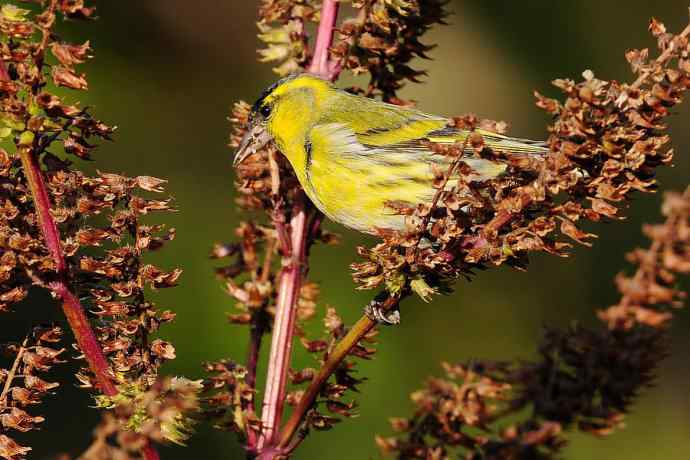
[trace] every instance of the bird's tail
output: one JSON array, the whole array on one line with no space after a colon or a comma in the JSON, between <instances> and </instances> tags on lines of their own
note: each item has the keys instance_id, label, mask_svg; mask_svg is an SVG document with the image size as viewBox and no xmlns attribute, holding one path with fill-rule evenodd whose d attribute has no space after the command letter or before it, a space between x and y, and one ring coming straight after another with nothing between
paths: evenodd
<instances>
[{"instance_id":1,"label":"bird's tail","mask_svg":"<svg viewBox=\"0 0 690 460\"><path fill-rule=\"evenodd\" d=\"M549 150L545 142L519 138L514 138L488 131L477 129L476 132L482 136L485 145L495 151L509 156L519 157L530 156L543 157ZM499 176L507 170L508 165L504 162L472 157L462 160L473 169L475 180L488 180ZM453 128L446 128L432 133L427 137L429 141L436 143L458 143L463 142L471 132L466 130L460 130ZM472 148L468 146L467 154L472 154Z\"/></svg>"}]
</instances>

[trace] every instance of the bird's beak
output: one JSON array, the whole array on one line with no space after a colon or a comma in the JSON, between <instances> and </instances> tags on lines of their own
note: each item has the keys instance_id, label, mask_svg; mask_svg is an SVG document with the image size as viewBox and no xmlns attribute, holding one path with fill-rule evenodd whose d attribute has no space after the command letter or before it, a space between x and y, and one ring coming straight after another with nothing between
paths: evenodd
<instances>
[{"instance_id":1,"label":"bird's beak","mask_svg":"<svg viewBox=\"0 0 690 460\"><path fill-rule=\"evenodd\" d=\"M235 167L242 163L245 159L266 145L271 139L271 135L267 132L263 123L251 123L247 132L242 139L234 157L233 164Z\"/></svg>"}]
</instances>

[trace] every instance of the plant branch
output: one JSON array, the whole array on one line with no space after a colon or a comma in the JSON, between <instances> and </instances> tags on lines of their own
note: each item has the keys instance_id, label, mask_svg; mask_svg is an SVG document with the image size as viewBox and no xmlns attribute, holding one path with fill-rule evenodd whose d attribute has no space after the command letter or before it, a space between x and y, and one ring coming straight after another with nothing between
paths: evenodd
<instances>
[{"instance_id":1,"label":"plant branch","mask_svg":"<svg viewBox=\"0 0 690 460\"><path fill-rule=\"evenodd\" d=\"M676 50L677 43L671 42L669 46L656 58L655 62L659 64L663 64L671 58ZM630 87L632 89L639 89L642 84L646 82L653 72L650 70L646 70L641 72L639 76L636 80ZM679 35L679 37L687 38L690 34L690 24L683 29L683 30ZM690 15L690 7L688 11Z\"/></svg>"},{"instance_id":2,"label":"plant branch","mask_svg":"<svg viewBox=\"0 0 690 460\"><path fill-rule=\"evenodd\" d=\"M56 296L62 300L63 304L63 311L78 344L99 384L100 391L107 396L114 396L118 394L118 391L110 377L110 371L107 360L97 340L89 322L85 315L84 310L78 299L69 289L66 283L62 281L58 281L50 284L51 289Z\"/></svg>"},{"instance_id":3,"label":"plant branch","mask_svg":"<svg viewBox=\"0 0 690 460\"><path fill-rule=\"evenodd\" d=\"M378 323L364 314L337 344L330 353L318 373L311 382L283 428L279 438L278 449L287 449L292 439L307 413L311 408L326 382L361 339L373 329ZM380 305L380 309L384 312L395 308L402 301L402 296L388 296Z\"/></svg>"},{"instance_id":4,"label":"plant branch","mask_svg":"<svg viewBox=\"0 0 690 460\"><path fill-rule=\"evenodd\" d=\"M113 381L108 361L102 349L80 302L70 289L68 281L68 269L60 240L60 233L51 212L50 200L41 168L38 161L40 154L68 128L66 127L49 137L42 138L38 133L27 130L19 136L18 152L33 201L40 230L47 249L55 264L56 279L48 283L48 287L56 297L62 301L62 308L77 343L89 367L95 376L98 388L104 396L116 396L119 392ZM34 54L34 61L39 71L43 69L46 48L51 35L50 26L54 22L58 0L51 0L43 15L47 18L45 22L49 26L41 27L42 39ZM159 460L160 456L149 440L141 450L144 460ZM3 59L0 59L0 84L12 84L12 80ZM26 339L19 352L11 373L14 373L26 346ZM41 87L37 85L32 91L32 96L37 98L37 91ZM2 399L6 399L7 385L2 394ZM12 381L9 377L7 384Z\"/></svg>"},{"instance_id":5,"label":"plant branch","mask_svg":"<svg viewBox=\"0 0 690 460\"><path fill-rule=\"evenodd\" d=\"M50 287L54 294L62 300L64 313L70 325L78 344L98 382L101 392L105 395L114 397L118 392L109 375L109 369L107 361L103 353L79 301L70 291L67 284L67 265L62 250L59 231L50 211L51 207L47 190L41 169L38 160L37 147L39 138L33 138L33 147L29 145L20 145L18 151L22 164L23 171L28 183L34 203L39 226L47 248L55 264L55 269L57 273L57 280L50 283ZM42 53L46 46L50 32L44 28L42 41L35 58L42 62ZM0 81L10 82L10 76L4 61L0 58ZM48 9L49 15L53 15L57 2L53 0ZM40 148L46 148L44 143Z\"/></svg>"},{"instance_id":6,"label":"plant branch","mask_svg":"<svg viewBox=\"0 0 690 460\"><path fill-rule=\"evenodd\" d=\"M298 200L293 209L293 216L290 222L291 246L291 251L284 259L284 265L279 277L278 298L276 304L276 314L269 358L267 379L261 420L262 424L262 432L257 445L259 450L274 444L282 417L286 391L287 374L291 354L297 303L301 286L303 273L306 265L307 227L308 217L305 202L306 198L302 196Z\"/></svg>"},{"instance_id":7,"label":"plant branch","mask_svg":"<svg viewBox=\"0 0 690 460\"><path fill-rule=\"evenodd\" d=\"M263 336L266 331L266 326L265 311L260 311L253 320L250 331L250 336L249 347L247 355L247 373L246 382L250 389L255 392L256 386L256 381L257 367ZM250 425L246 428L247 440L247 448L249 451L256 449L258 440L257 433ZM254 401L245 408L248 417L254 416L256 410Z\"/></svg>"},{"instance_id":8,"label":"plant branch","mask_svg":"<svg viewBox=\"0 0 690 460\"><path fill-rule=\"evenodd\" d=\"M118 392L110 376L109 366L81 305L78 299L70 290L67 283L67 265L62 250L59 233L55 221L50 212L50 202L40 166L32 148L22 145L19 149L19 154L23 168L33 199L40 229L47 247L56 265L57 279L49 284L50 289L62 302L62 308L78 344L91 370L95 376L102 393L107 396L115 396Z\"/></svg>"},{"instance_id":9,"label":"plant branch","mask_svg":"<svg viewBox=\"0 0 690 460\"><path fill-rule=\"evenodd\" d=\"M67 280L67 264L62 249L59 232L55 221L50 211L51 207L49 198L42 171L38 162L38 154L47 147L48 141L40 145L37 137L32 146L26 145L20 145L18 149L23 171L27 181L33 199L39 226L46 246L54 262L57 275L56 280L49 283L49 287L55 296L61 300L63 312L70 326L78 345L97 381L100 392L107 396L114 396L118 394L118 390L111 378L108 362L103 352L81 304L78 298L70 291ZM151 444L147 444L141 451L146 460L159 460L159 456L155 448ZM11 79L4 62L0 58L0 82L10 83ZM56 2L52 1L50 13L55 9ZM44 31L44 42L48 32ZM46 48L44 43L42 49Z\"/></svg>"},{"instance_id":10,"label":"plant branch","mask_svg":"<svg viewBox=\"0 0 690 460\"><path fill-rule=\"evenodd\" d=\"M465 243L467 247L482 247L488 245L492 234L498 233L503 226L511 222L521 211L532 203L533 197L528 193L517 193L514 202L507 202L506 209L499 209L494 217L484 228L482 234L477 237L469 238ZM653 75L653 70L643 70L632 84L628 86L628 91L632 91L639 90L642 85L648 82ZM679 46L674 40L668 46L653 62L657 64L664 64L673 56L677 46ZM687 39L690 35L690 24L683 29L678 37ZM627 93L623 92L619 97L616 102L619 107L622 107L627 98ZM542 171L546 166L546 162L542 162Z\"/></svg>"},{"instance_id":11,"label":"plant branch","mask_svg":"<svg viewBox=\"0 0 690 460\"><path fill-rule=\"evenodd\" d=\"M321 7L320 18L312 60L308 68L308 72L322 77L332 81L336 79L341 70L340 64L336 61L329 58L329 50L332 44L334 31L339 9L339 2L336 0L324 0Z\"/></svg>"},{"instance_id":12,"label":"plant branch","mask_svg":"<svg viewBox=\"0 0 690 460\"><path fill-rule=\"evenodd\" d=\"M27 346L29 337L27 336L22 343L18 351L14 361L10 370L5 377L5 383L3 387L2 392L0 395L0 409L5 408L6 404L7 395L10 389L18 368L21 362Z\"/></svg>"}]
</instances>

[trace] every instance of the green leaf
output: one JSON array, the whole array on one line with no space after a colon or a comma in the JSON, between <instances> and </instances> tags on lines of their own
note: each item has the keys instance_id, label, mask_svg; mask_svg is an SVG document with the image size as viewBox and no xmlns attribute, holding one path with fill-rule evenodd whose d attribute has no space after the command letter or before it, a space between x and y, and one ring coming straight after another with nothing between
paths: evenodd
<instances>
[{"instance_id":1,"label":"green leaf","mask_svg":"<svg viewBox=\"0 0 690 460\"><path fill-rule=\"evenodd\" d=\"M33 143L35 138L35 134L33 132L29 131L25 131L20 134L19 141L19 145L24 146L31 146Z\"/></svg>"},{"instance_id":2,"label":"green leaf","mask_svg":"<svg viewBox=\"0 0 690 460\"><path fill-rule=\"evenodd\" d=\"M386 274L385 282L387 291L392 295L398 295L405 286L407 278L404 274L398 271Z\"/></svg>"},{"instance_id":3,"label":"green leaf","mask_svg":"<svg viewBox=\"0 0 690 460\"><path fill-rule=\"evenodd\" d=\"M422 277L417 277L411 281L410 286L415 293L425 302L430 302L433 295L439 294L439 290L435 287L430 286Z\"/></svg>"}]
</instances>

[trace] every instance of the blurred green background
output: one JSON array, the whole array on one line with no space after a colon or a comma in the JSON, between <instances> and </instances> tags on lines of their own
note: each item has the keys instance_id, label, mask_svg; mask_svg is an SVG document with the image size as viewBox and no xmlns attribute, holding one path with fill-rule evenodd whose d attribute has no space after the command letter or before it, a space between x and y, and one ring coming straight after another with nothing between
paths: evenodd
<instances>
[{"instance_id":1,"label":"blurred green background","mask_svg":"<svg viewBox=\"0 0 690 460\"><path fill-rule=\"evenodd\" d=\"M124 0L95 2L101 19L91 24L60 24L65 39L90 40L97 57L84 67L90 82L90 92L73 95L85 105L93 106L95 115L120 127L115 142L101 146L89 168L132 175L151 175L166 178L180 212L154 219L178 228L178 238L150 260L165 267L180 266L185 270L179 287L154 294L159 306L177 311L177 321L160 333L176 345L178 358L164 368L164 373L200 378L200 362L225 357L244 358L247 330L225 323L225 313L232 310L232 302L214 277L209 251L214 242L231 240L233 228L242 217L234 208L231 151L227 146L229 105L240 98L251 101L276 78L267 66L256 63L256 2L223 0ZM637 196L628 211L629 220L613 225L589 225L600 237L591 249L577 248L570 259L537 256L526 274L504 269L484 272L471 283L459 283L456 293L427 305L415 300L404 304L402 325L382 330L377 358L360 366L360 374L368 378L358 397L360 417L340 424L333 432L312 434L296 454L297 459L362 459L379 457L372 435L390 433L387 417L410 415L409 393L420 386L426 375L440 374L439 362L484 358L531 358L544 324L565 326L573 321L596 325L593 312L616 301L612 277L624 267L623 252L645 242L640 233L641 222L658 220L659 195ZM420 109L448 116L472 112L482 117L510 121L512 135L543 138L547 116L534 106L533 89L555 96L549 82L558 77L578 78L588 68L604 79L626 80L632 77L622 53L630 47L655 47L645 28L653 15L677 32L688 22L687 2L681 0L605 2L599 0L502 2L452 1L450 25L433 30L424 41L439 44L431 54L434 60L416 63L430 72L425 84L407 86L402 95L418 100ZM689 314L681 311L673 325L671 355L661 366L657 385L643 393L627 420L627 429L603 440L576 434L563 458L650 459L690 459L690 360ZM75 388L74 379L63 370L61 393L47 403L43 431L19 438L34 447L33 458L50 458L57 452L79 453L90 441L90 431L99 418L87 394ZM336 248L315 247L309 278L322 283L321 305L334 304L349 323L356 319L372 293L355 291L347 264L355 260L354 247L374 241L330 223L326 227L343 235L343 244ZM244 458L234 436L201 427L186 447L162 448L163 459L215 459ZM682 105L670 128L677 154L676 167L663 169L659 178L662 189L680 189L690 182L690 109ZM39 310L43 317L61 318L47 296L37 295L23 305L17 315L2 317L13 325L9 341L24 335L26 321ZM315 365L297 344L296 365Z\"/></svg>"}]
</instances>

